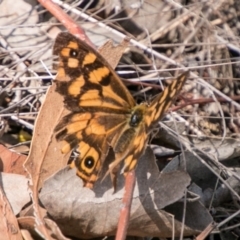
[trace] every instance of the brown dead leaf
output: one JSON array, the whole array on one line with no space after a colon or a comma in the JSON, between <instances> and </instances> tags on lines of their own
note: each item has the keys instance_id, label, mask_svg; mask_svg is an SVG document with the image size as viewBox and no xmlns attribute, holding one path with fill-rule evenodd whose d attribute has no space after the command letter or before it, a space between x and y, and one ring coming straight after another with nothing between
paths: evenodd
<instances>
[{"instance_id":1,"label":"brown dead leaf","mask_svg":"<svg viewBox=\"0 0 240 240\"><path fill-rule=\"evenodd\" d=\"M19 213L24 206L29 203L31 199L30 198L28 188L28 179L24 176L18 174L2 173L1 174L1 179L0 184L8 200L15 215L19 214Z\"/></svg>"},{"instance_id":2,"label":"brown dead leaf","mask_svg":"<svg viewBox=\"0 0 240 240\"><path fill-rule=\"evenodd\" d=\"M58 121L60 120L61 116L65 110L63 106L63 98L59 94L55 92L55 84L48 89L45 100L42 106L38 116L36 120L30 151L29 155L24 165L32 179L33 185L37 191L42 187L43 181L55 172L67 165L67 159L61 152L60 147L53 135L53 131Z\"/></svg>"},{"instance_id":3,"label":"brown dead leaf","mask_svg":"<svg viewBox=\"0 0 240 240\"><path fill-rule=\"evenodd\" d=\"M47 227L51 233L51 236L55 237L54 238L54 239L59 240L70 240L70 239L64 236L58 226L53 220L45 218L44 220Z\"/></svg>"},{"instance_id":4,"label":"brown dead leaf","mask_svg":"<svg viewBox=\"0 0 240 240\"><path fill-rule=\"evenodd\" d=\"M0 145L0 156L1 164L2 166L1 171L7 173L13 173L17 174L24 175L26 176L27 174L23 167L23 164L27 157L27 156L19 154L15 152L10 150L2 145Z\"/></svg>"},{"instance_id":5,"label":"brown dead leaf","mask_svg":"<svg viewBox=\"0 0 240 240\"><path fill-rule=\"evenodd\" d=\"M126 48L127 48L129 44L129 40L128 39L124 39L120 45L114 46L113 45L112 41L108 41L102 46L98 49L99 53L105 58L112 67L114 69L115 69Z\"/></svg>"},{"instance_id":6,"label":"brown dead leaf","mask_svg":"<svg viewBox=\"0 0 240 240\"><path fill-rule=\"evenodd\" d=\"M47 237L47 236L51 239L49 232L45 227L42 220L43 218L41 215L40 210L38 204L38 191L42 186L43 182L50 176L57 171L65 166L66 166L70 154L64 156L61 152L61 146L56 140L53 133L55 127L62 117L66 115L68 111L64 106L63 101L63 97L59 94L55 92L55 83L47 90L46 98L42 106L36 121L32 141L29 155L24 165L30 176L33 185L32 189L33 193L33 202L38 224L38 227L42 227L42 229L38 229ZM120 60L120 56L115 53L111 53L110 56L112 55L116 56L114 64ZM114 48L117 53L122 52L125 47L120 45L120 49ZM104 52L104 49L101 50Z\"/></svg>"},{"instance_id":7,"label":"brown dead leaf","mask_svg":"<svg viewBox=\"0 0 240 240\"><path fill-rule=\"evenodd\" d=\"M40 196L41 201L50 215L57 223L64 234L71 236L80 236L87 238L114 235L116 231L120 209L122 205L122 199L124 188L124 176L119 176L117 192L114 195L110 179L101 180L97 181L93 190L83 188L82 180L76 176L76 171L73 169L65 168L46 181L42 189ZM136 170L137 182L134 191L128 234L138 236L147 236L170 237L172 233L173 225L173 218L174 212L170 214L162 209L167 206L172 205L182 198L187 187L190 183L190 178L184 171L176 171L159 175L155 162L155 158L151 150L147 150L145 154L140 160ZM204 220L196 218L194 224L190 221L186 221L187 223L184 230L184 235L190 235L200 231L212 220L206 209L197 202L199 211L206 216ZM181 220L177 214L174 222L176 235L180 233L182 225ZM191 209L191 203L187 206ZM183 210L183 205L179 210Z\"/></svg>"},{"instance_id":8,"label":"brown dead leaf","mask_svg":"<svg viewBox=\"0 0 240 240\"><path fill-rule=\"evenodd\" d=\"M35 221L34 217L29 217L29 216L27 217L22 217L18 218L18 222L20 227L21 227L21 230L24 230L30 233L32 239L37 240L43 240L37 232L35 226ZM57 225L50 219L46 219L45 217L44 221L46 225L54 239L59 240L68 240L70 239L63 236Z\"/></svg>"},{"instance_id":9,"label":"brown dead leaf","mask_svg":"<svg viewBox=\"0 0 240 240\"><path fill-rule=\"evenodd\" d=\"M21 240L22 238L21 234L16 217L15 216L7 199L1 187L0 188L0 233L1 239Z\"/></svg>"},{"instance_id":10,"label":"brown dead leaf","mask_svg":"<svg viewBox=\"0 0 240 240\"><path fill-rule=\"evenodd\" d=\"M30 150L29 156L24 164L25 169L29 174L32 184L32 197L36 219L37 227L44 237L50 240L53 239L50 235L49 231L46 228L43 221L43 217L39 208L38 201L38 192L42 185L44 180L67 164L68 156L64 156L61 152L60 147L53 135L54 128L64 112L68 112L63 106L63 99L60 95L55 92L55 84L48 89L45 100L42 106L36 121L32 140Z\"/></svg>"},{"instance_id":11,"label":"brown dead leaf","mask_svg":"<svg viewBox=\"0 0 240 240\"><path fill-rule=\"evenodd\" d=\"M35 228L35 222L34 217L21 217L17 219L18 221L18 223L22 231L23 230L28 231L33 239L36 240L42 240L42 239L36 231Z\"/></svg>"},{"instance_id":12,"label":"brown dead leaf","mask_svg":"<svg viewBox=\"0 0 240 240\"><path fill-rule=\"evenodd\" d=\"M21 154L28 155L30 148L30 144L31 143L27 144L22 145L22 144L14 146L11 146L11 150L14 152L20 153ZM26 157L27 159L27 156Z\"/></svg>"}]
</instances>

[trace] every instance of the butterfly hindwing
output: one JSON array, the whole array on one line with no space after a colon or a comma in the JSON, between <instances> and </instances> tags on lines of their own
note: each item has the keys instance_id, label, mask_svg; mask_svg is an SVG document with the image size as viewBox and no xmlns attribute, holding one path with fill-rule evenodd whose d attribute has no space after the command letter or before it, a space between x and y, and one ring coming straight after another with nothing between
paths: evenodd
<instances>
[{"instance_id":1,"label":"butterfly hindwing","mask_svg":"<svg viewBox=\"0 0 240 240\"><path fill-rule=\"evenodd\" d=\"M150 104L147 110L145 122L148 130L150 127L155 125L163 116L168 110L169 108L175 100L178 94L182 88L186 81L188 76L188 72L184 72L184 73L180 75L174 80L172 82L168 87L166 87L162 93L156 96Z\"/></svg>"}]
</instances>

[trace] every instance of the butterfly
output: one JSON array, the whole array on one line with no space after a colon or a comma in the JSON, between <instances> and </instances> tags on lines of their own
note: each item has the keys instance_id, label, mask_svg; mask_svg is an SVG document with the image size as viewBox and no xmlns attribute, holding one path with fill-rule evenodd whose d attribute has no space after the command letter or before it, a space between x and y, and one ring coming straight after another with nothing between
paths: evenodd
<instances>
[{"instance_id":1,"label":"butterfly","mask_svg":"<svg viewBox=\"0 0 240 240\"><path fill-rule=\"evenodd\" d=\"M188 76L188 72L185 72L179 76L161 93L154 98L150 104L144 102L138 105L119 77L109 64L98 52L82 41L71 34L62 32L58 35L55 42L53 50L53 54L59 56L59 63L57 69L57 74L55 79L56 87L56 91L64 97L64 104L70 113L61 119L55 129L56 135L56 139L63 142L62 153L65 154L76 148L80 154L69 166L77 169L77 174L83 181L85 187L92 188L97 180L101 171L103 164L111 149L114 154L114 158L109 165L109 172L114 182L121 162L124 161L124 175L136 167L138 160L145 150L151 131L157 124L166 112L175 99L177 95L182 88Z\"/></svg>"}]
</instances>

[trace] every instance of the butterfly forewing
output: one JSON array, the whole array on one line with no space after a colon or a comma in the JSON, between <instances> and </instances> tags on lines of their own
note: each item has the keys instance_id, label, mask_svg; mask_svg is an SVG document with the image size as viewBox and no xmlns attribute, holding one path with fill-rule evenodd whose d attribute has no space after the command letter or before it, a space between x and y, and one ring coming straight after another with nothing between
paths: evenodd
<instances>
[{"instance_id":1,"label":"butterfly forewing","mask_svg":"<svg viewBox=\"0 0 240 240\"><path fill-rule=\"evenodd\" d=\"M87 106L97 107L97 106L110 109L129 109L135 105L135 103L131 95L108 63L103 58L99 53L77 38L67 33L60 33L57 38L54 47L54 54L59 56L59 62L58 72L56 77L57 91L64 96L66 106L71 110L78 111L82 106L89 107Z\"/></svg>"},{"instance_id":2,"label":"butterfly forewing","mask_svg":"<svg viewBox=\"0 0 240 240\"><path fill-rule=\"evenodd\" d=\"M189 73L185 72L179 76L174 80L172 82L169 86L165 88L163 92L155 97L151 103L147 110L145 121L146 125L147 130L148 129L155 125L163 116L168 110L178 95L186 81Z\"/></svg>"},{"instance_id":3,"label":"butterfly forewing","mask_svg":"<svg viewBox=\"0 0 240 240\"><path fill-rule=\"evenodd\" d=\"M174 80L172 82L169 86L165 88L163 92L155 97L149 106L145 103L141 104L143 105L136 106L134 110L138 115L142 113L143 119L139 123L137 128L132 128L135 129L135 134L132 138L132 144L129 144L127 148L127 154L124 158L125 163L124 168L124 172L126 173L134 169L140 156L144 153L148 140L148 136L152 129L160 120L163 116L168 110L171 105L174 101L178 93L179 93L187 79L188 75L188 72L185 72ZM132 117L133 120L133 114Z\"/></svg>"}]
</instances>

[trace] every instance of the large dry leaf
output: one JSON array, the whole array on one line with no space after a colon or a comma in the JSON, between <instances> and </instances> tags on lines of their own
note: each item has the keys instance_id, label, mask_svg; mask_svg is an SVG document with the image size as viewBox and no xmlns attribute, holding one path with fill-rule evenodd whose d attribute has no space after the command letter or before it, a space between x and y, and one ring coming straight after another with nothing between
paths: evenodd
<instances>
[{"instance_id":1,"label":"large dry leaf","mask_svg":"<svg viewBox=\"0 0 240 240\"><path fill-rule=\"evenodd\" d=\"M16 217L15 216L7 199L4 193L4 191L1 186L0 189L0 238L5 240L9 239L14 240L21 240L22 238L21 234Z\"/></svg>"},{"instance_id":2,"label":"large dry leaf","mask_svg":"<svg viewBox=\"0 0 240 240\"><path fill-rule=\"evenodd\" d=\"M46 98L42 106L39 114L37 118L35 126L29 155L25 163L25 167L29 173L32 179L33 185L36 189L37 192L42 185L43 181L55 172L62 168L67 164L67 160L61 153L60 147L53 136L53 131L63 112L64 112L63 103L63 99L60 95L55 92L55 84L48 89Z\"/></svg>"},{"instance_id":3,"label":"large dry leaf","mask_svg":"<svg viewBox=\"0 0 240 240\"><path fill-rule=\"evenodd\" d=\"M186 168L188 173L191 177L192 181L194 182L204 189L208 187L214 187L216 183L216 175L208 168L192 153L190 152L184 152L184 154L182 154L172 159L170 163L163 169L163 172L169 172L178 170Z\"/></svg>"},{"instance_id":4,"label":"large dry leaf","mask_svg":"<svg viewBox=\"0 0 240 240\"><path fill-rule=\"evenodd\" d=\"M61 153L60 147L53 135L53 130L57 123L60 119L62 114L66 111L63 107L63 100L61 96L55 92L55 84L48 89L46 98L37 117L32 140L30 150L29 156L24 164L25 168L29 174L31 180L32 186L32 198L36 217L37 229L42 233L45 238L49 239L53 239L50 235L49 230L45 226L42 220L43 218L40 209L38 205L38 191L41 187L44 180L67 164L67 157L62 154Z\"/></svg>"},{"instance_id":5,"label":"large dry leaf","mask_svg":"<svg viewBox=\"0 0 240 240\"><path fill-rule=\"evenodd\" d=\"M207 207L211 206L215 207L215 208L224 203L226 203L232 200L233 195L231 190L223 184L219 184L216 189L216 183L218 180L217 174L220 174L222 170L221 168L219 169L213 166L212 171L204 164L199 160L199 158L190 152L185 152L184 155L182 153L180 156L173 158L163 171L166 172L174 171L182 169L186 166L187 172L191 176L192 182L191 186L188 189L196 194L201 198L201 202ZM237 166L237 161L233 160L229 160L228 163L231 161L234 165L234 174L227 179L225 179L227 185L236 191L236 193L240 194L239 185L239 180L240 170ZM204 160L209 161L208 157L201 155ZM233 143L231 147L232 149L236 146ZM229 151L226 151L225 155L228 155ZM211 145L209 143L209 150ZM230 145L226 144L228 145L230 149Z\"/></svg>"},{"instance_id":6,"label":"large dry leaf","mask_svg":"<svg viewBox=\"0 0 240 240\"><path fill-rule=\"evenodd\" d=\"M24 176L16 174L1 173L1 177L0 184L10 204L15 215L17 215L26 204L30 202L30 196L28 190L28 179Z\"/></svg>"},{"instance_id":7,"label":"large dry leaf","mask_svg":"<svg viewBox=\"0 0 240 240\"><path fill-rule=\"evenodd\" d=\"M120 175L118 185L117 191L114 195L111 186L111 182L106 179L102 181L99 180L93 190L82 187L82 180L76 176L76 170L66 168L56 174L45 182L40 195L40 199L50 215L57 223L65 234L76 237L89 238L109 235L113 235L116 231L117 224L122 202L122 198L124 190L124 178ZM184 196L184 192L190 183L190 179L186 173L182 171L176 171L159 175L155 162L154 154L148 149L145 154L140 160L136 171L137 181L133 197L130 222L128 230L128 234L138 236L152 236L171 237L173 226L173 219L172 215L161 209L176 202ZM197 230L200 231L212 220L206 209L197 202L200 211L206 215L205 221L195 219L194 225L189 221L185 228L185 235L195 234ZM174 221L175 226L175 233L179 234L182 225L180 218ZM183 211L183 207L179 210Z\"/></svg>"},{"instance_id":8,"label":"large dry leaf","mask_svg":"<svg viewBox=\"0 0 240 240\"><path fill-rule=\"evenodd\" d=\"M38 225L38 228L46 238L51 239L49 230L47 230L42 221L43 217L41 214L38 204L38 190L41 188L44 181L46 179L54 173L66 165L70 154L65 155L61 154L61 146L56 140L54 134L54 129L60 119L68 113L63 104L63 97L59 94L55 92L56 85L54 84L47 90L46 98L42 106L36 121L29 155L24 165L31 179L32 185L32 192L34 208ZM112 55L115 55L118 60L125 48L126 44L124 44L112 49L113 49ZM116 58L115 60L113 64L116 64Z\"/></svg>"}]
</instances>

